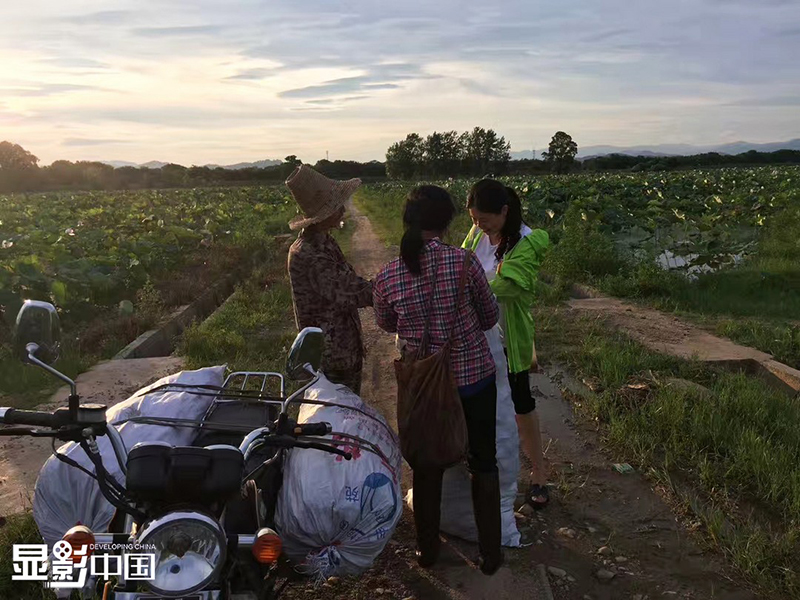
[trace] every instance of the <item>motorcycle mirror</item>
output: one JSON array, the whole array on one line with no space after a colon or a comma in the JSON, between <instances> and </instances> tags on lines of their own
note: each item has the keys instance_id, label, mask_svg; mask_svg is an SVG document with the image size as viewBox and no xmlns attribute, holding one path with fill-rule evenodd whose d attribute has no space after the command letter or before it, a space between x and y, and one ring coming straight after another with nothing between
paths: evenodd
<instances>
[{"instance_id":1,"label":"motorcycle mirror","mask_svg":"<svg viewBox=\"0 0 800 600\"><path fill-rule=\"evenodd\" d=\"M315 375L320 368L324 346L324 335L321 329L314 327L307 327L298 334L291 347L287 360L286 371L290 378L294 380L303 380Z\"/></svg>"},{"instance_id":2,"label":"motorcycle mirror","mask_svg":"<svg viewBox=\"0 0 800 600\"><path fill-rule=\"evenodd\" d=\"M59 317L55 307L50 303L32 300L26 300L18 313L15 326L14 343L15 352L23 362L30 363L29 354L33 354L36 359L48 365L54 364L59 357L61 332Z\"/></svg>"}]
</instances>

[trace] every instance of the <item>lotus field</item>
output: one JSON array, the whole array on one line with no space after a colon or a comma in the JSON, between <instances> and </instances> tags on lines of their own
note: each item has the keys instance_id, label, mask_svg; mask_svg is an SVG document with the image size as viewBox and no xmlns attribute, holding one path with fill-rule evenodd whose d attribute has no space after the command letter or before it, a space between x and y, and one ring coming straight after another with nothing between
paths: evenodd
<instances>
[{"instance_id":1,"label":"lotus field","mask_svg":"<svg viewBox=\"0 0 800 600\"><path fill-rule=\"evenodd\" d=\"M0 392L21 391L22 382L12 386L10 380L19 380L19 371L10 357L10 331L14 316L25 297L53 302L60 310L67 335L80 335L80 348L67 348L66 365L75 351L90 361L114 353L149 327L169 308L190 302L209 285L266 250L275 234L288 233L287 222L296 211L287 191L278 187L244 187L122 192L23 194L0 197L0 311L0 374L9 374ZM86 366L83 360L74 365L74 371Z\"/></svg>"},{"instance_id":2,"label":"lotus field","mask_svg":"<svg viewBox=\"0 0 800 600\"><path fill-rule=\"evenodd\" d=\"M789 208L800 206L800 167L764 167L748 169L739 168L681 171L662 173L589 174L535 177L503 177L506 184L516 189L522 200L526 222L548 230L555 242L576 219L596 225L599 232L609 235L621 248L662 258L662 266L697 271L705 271L734 263L753 251L761 229L771 217ZM398 202L408 187L404 182L370 186L369 194L387 204ZM464 205L472 180L450 180L436 183L449 189L457 203ZM463 217L456 225L459 236L467 223Z\"/></svg>"},{"instance_id":3,"label":"lotus field","mask_svg":"<svg viewBox=\"0 0 800 600\"><path fill-rule=\"evenodd\" d=\"M743 344L755 346L792 365L800 366L800 253L800 166L677 171L656 173L594 174L503 178L521 197L525 219L531 226L547 229L552 241L551 250L542 267L543 276L559 284L555 290L560 298L573 281L591 284L612 295L644 299L659 308L682 313ZM355 199L389 242L398 243L402 234L401 212L404 197L411 182L370 185ZM448 188L459 206L464 206L472 180L449 180L436 183ZM469 216L462 210L451 228L449 242L460 243L470 225Z\"/></svg>"}]
</instances>

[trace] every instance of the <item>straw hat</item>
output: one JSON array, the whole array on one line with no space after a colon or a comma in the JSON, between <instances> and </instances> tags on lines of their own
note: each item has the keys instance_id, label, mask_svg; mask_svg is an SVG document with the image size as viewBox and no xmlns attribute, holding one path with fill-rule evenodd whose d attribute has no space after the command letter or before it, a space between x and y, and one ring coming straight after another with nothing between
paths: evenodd
<instances>
[{"instance_id":1,"label":"straw hat","mask_svg":"<svg viewBox=\"0 0 800 600\"><path fill-rule=\"evenodd\" d=\"M323 221L335 214L361 185L361 180L357 178L344 181L339 181L331 179L318 172L309 166L304 164L296 168L285 182L303 214L298 216L289 223L290 230L298 230Z\"/></svg>"}]
</instances>

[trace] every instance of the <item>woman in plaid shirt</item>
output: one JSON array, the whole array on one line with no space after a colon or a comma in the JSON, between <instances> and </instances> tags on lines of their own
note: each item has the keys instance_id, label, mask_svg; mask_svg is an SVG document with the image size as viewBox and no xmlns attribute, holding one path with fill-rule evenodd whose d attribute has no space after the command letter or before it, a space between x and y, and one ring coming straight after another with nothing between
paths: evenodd
<instances>
[{"instance_id":1,"label":"woman in plaid shirt","mask_svg":"<svg viewBox=\"0 0 800 600\"><path fill-rule=\"evenodd\" d=\"M403 217L406 230L401 243L401 256L384 267L373 282L373 302L377 323L383 329L398 336L406 345L405 351L415 353L422 338L427 307L431 306L430 323L430 352L435 352L443 346L455 319L451 351L451 363L466 417L469 442L468 464L472 478L472 495L479 540L481 571L490 576L502 566L500 496L496 454L496 400L495 365L483 332L492 328L498 321L499 309L480 263L473 255L461 306L455 306L465 251L445 244L440 240L455 215L455 207L449 193L441 187L426 185L415 188L407 198ZM439 555L439 528L443 470L415 469L413 473L413 505L417 537L419 565L431 567Z\"/></svg>"}]
</instances>

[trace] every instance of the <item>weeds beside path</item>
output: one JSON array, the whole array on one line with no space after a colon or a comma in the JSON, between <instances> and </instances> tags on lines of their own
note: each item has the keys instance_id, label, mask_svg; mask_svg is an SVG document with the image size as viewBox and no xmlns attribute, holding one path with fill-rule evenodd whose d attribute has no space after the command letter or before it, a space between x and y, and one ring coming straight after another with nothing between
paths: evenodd
<instances>
[{"instance_id":1,"label":"weeds beside path","mask_svg":"<svg viewBox=\"0 0 800 600\"><path fill-rule=\"evenodd\" d=\"M649 471L654 482L669 491L679 513L685 516L706 544L718 548L745 578L768 597L796 598L800 592L800 528L800 406L746 374L720 372L697 363L658 354L608 328L606 323L563 308L543 307L534 312L538 323L537 345L552 360L562 361L583 385L574 399L579 412L597 427L608 447L633 465Z\"/></svg>"}]
</instances>

